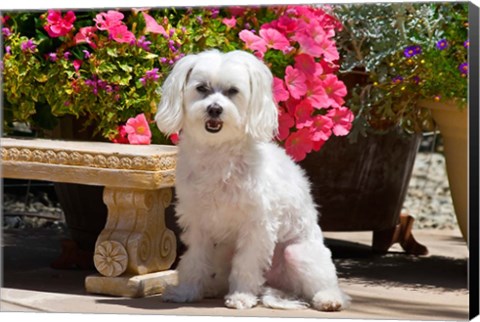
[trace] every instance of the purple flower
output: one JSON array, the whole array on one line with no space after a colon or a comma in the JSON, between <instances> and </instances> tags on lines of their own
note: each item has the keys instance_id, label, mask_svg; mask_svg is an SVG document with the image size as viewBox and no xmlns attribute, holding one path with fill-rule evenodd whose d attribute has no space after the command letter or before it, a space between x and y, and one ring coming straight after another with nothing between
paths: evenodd
<instances>
[{"instance_id":1,"label":"purple flower","mask_svg":"<svg viewBox=\"0 0 480 322\"><path fill-rule=\"evenodd\" d=\"M464 47L467 48L469 47L469 40L466 40L463 44Z\"/></svg>"},{"instance_id":2,"label":"purple flower","mask_svg":"<svg viewBox=\"0 0 480 322\"><path fill-rule=\"evenodd\" d=\"M2 33L5 37L9 37L12 33L11 33L10 29L5 27L6 28L2 28Z\"/></svg>"},{"instance_id":3,"label":"purple flower","mask_svg":"<svg viewBox=\"0 0 480 322\"><path fill-rule=\"evenodd\" d=\"M169 36L172 37L175 33L176 32L175 28L171 28L169 31Z\"/></svg>"},{"instance_id":4,"label":"purple flower","mask_svg":"<svg viewBox=\"0 0 480 322\"><path fill-rule=\"evenodd\" d=\"M199 24L203 24L203 18L201 16L197 16L196 19Z\"/></svg>"},{"instance_id":5,"label":"purple flower","mask_svg":"<svg viewBox=\"0 0 480 322\"><path fill-rule=\"evenodd\" d=\"M468 62L463 62L465 63L460 64L458 68L461 74L463 75L467 75L468 73Z\"/></svg>"},{"instance_id":6,"label":"purple flower","mask_svg":"<svg viewBox=\"0 0 480 322\"><path fill-rule=\"evenodd\" d=\"M66 51L63 56L64 56L64 57L67 61L71 55L71 53L67 51Z\"/></svg>"},{"instance_id":7,"label":"purple flower","mask_svg":"<svg viewBox=\"0 0 480 322\"><path fill-rule=\"evenodd\" d=\"M412 79L412 82L415 84L419 84L420 82L420 78L418 76L414 76Z\"/></svg>"},{"instance_id":8,"label":"purple flower","mask_svg":"<svg viewBox=\"0 0 480 322\"><path fill-rule=\"evenodd\" d=\"M35 45L31 39L30 39L27 41L22 43L21 46L21 50L24 52L28 51L33 53L36 48L36 43Z\"/></svg>"},{"instance_id":9,"label":"purple flower","mask_svg":"<svg viewBox=\"0 0 480 322\"><path fill-rule=\"evenodd\" d=\"M436 43L436 45L437 49L442 50L444 50L448 45L448 43L446 39L442 39Z\"/></svg>"},{"instance_id":10,"label":"purple flower","mask_svg":"<svg viewBox=\"0 0 480 322\"><path fill-rule=\"evenodd\" d=\"M417 45L413 46L410 46L405 48L404 53L405 57L410 58L418 54L421 54L421 47Z\"/></svg>"},{"instance_id":11,"label":"purple flower","mask_svg":"<svg viewBox=\"0 0 480 322\"><path fill-rule=\"evenodd\" d=\"M6 46L5 48L5 52L8 54L11 54L11 46Z\"/></svg>"},{"instance_id":12,"label":"purple flower","mask_svg":"<svg viewBox=\"0 0 480 322\"><path fill-rule=\"evenodd\" d=\"M91 54L88 50L83 50L84 56L85 60L86 59L90 58Z\"/></svg>"},{"instance_id":13,"label":"purple flower","mask_svg":"<svg viewBox=\"0 0 480 322\"><path fill-rule=\"evenodd\" d=\"M157 68L153 68L152 70L146 71L145 76L141 78L140 77L140 82L145 86L149 81L153 82L157 81L160 77L159 72L158 74L159 69Z\"/></svg>"},{"instance_id":14,"label":"purple flower","mask_svg":"<svg viewBox=\"0 0 480 322\"><path fill-rule=\"evenodd\" d=\"M57 54L52 52L53 53L49 53L48 56L49 60L53 62L57 61L58 57L57 58Z\"/></svg>"},{"instance_id":15,"label":"purple flower","mask_svg":"<svg viewBox=\"0 0 480 322\"><path fill-rule=\"evenodd\" d=\"M160 63L164 64L165 63L169 60L168 59L164 57L161 57L160 59Z\"/></svg>"},{"instance_id":16,"label":"purple flower","mask_svg":"<svg viewBox=\"0 0 480 322\"><path fill-rule=\"evenodd\" d=\"M403 82L403 77L401 76L397 76L393 78L392 81L393 84L399 84Z\"/></svg>"},{"instance_id":17,"label":"purple flower","mask_svg":"<svg viewBox=\"0 0 480 322\"><path fill-rule=\"evenodd\" d=\"M151 41L146 40L146 38L145 36L141 36L137 41L137 46L141 48L142 48L147 51L150 51L150 47L149 46L151 45Z\"/></svg>"}]
</instances>

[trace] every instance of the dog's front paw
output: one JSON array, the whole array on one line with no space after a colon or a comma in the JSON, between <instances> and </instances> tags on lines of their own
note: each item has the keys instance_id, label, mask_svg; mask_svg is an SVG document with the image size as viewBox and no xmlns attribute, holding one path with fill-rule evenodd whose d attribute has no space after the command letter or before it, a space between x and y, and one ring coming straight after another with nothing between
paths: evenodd
<instances>
[{"instance_id":1,"label":"dog's front paw","mask_svg":"<svg viewBox=\"0 0 480 322\"><path fill-rule=\"evenodd\" d=\"M241 309L248 309L253 307L257 304L258 298L254 294L250 293L235 292L235 293L227 295L225 298L225 305L230 308Z\"/></svg>"},{"instance_id":2,"label":"dog's front paw","mask_svg":"<svg viewBox=\"0 0 480 322\"><path fill-rule=\"evenodd\" d=\"M168 286L163 293L161 297L163 302L175 302L177 303L192 302L200 300L203 297L199 287L193 285L187 284L180 284L176 286Z\"/></svg>"},{"instance_id":3,"label":"dog's front paw","mask_svg":"<svg viewBox=\"0 0 480 322\"><path fill-rule=\"evenodd\" d=\"M318 310L323 311L339 311L346 308L349 305L350 299L349 297L338 290L327 290L325 291L321 291L316 293L312 300L312 307Z\"/></svg>"}]
</instances>

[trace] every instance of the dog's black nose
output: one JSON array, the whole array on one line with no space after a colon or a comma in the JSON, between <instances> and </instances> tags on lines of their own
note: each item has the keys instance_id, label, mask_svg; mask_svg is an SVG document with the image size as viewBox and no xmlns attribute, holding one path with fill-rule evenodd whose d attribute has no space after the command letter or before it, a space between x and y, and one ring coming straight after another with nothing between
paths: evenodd
<instances>
[{"instance_id":1,"label":"dog's black nose","mask_svg":"<svg viewBox=\"0 0 480 322\"><path fill-rule=\"evenodd\" d=\"M218 118L221 114L223 110L223 108L219 105L217 103L213 103L207 107L207 112L210 117L214 118Z\"/></svg>"}]
</instances>

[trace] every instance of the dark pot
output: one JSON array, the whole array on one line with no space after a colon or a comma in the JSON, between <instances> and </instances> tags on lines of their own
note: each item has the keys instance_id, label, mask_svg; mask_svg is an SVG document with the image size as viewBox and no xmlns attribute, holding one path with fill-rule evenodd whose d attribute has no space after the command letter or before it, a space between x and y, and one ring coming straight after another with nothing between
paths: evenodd
<instances>
[{"instance_id":1,"label":"dark pot","mask_svg":"<svg viewBox=\"0 0 480 322\"><path fill-rule=\"evenodd\" d=\"M93 251L95 246L96 239L104 227L106 222L107 214L107 208L103 201L103 187L68 183L55 183L55 189L61 206L64 212L66 221L71 237L80 249L86 251Z\"/></svg>"},{"instance_id":2,"label":"dark pot","mask_svg":"<svg viewBox=\"0 0 480 322\"><path fill-rule=\"evenodd\" d=\"M385 134L379 134L369 133L367 137L359 136L356 143L350 143L347 137L331 137L325 144L319 152L310 154L300 164L306 171L312 182L312 191L315 201L320 207L320 225L324 231L378 231L392 228L398 223L400 214L407 190L415 159L421 139L421 134L409 135L405 134L399 130L393 130Z\"/></svg>"}]
</instances>

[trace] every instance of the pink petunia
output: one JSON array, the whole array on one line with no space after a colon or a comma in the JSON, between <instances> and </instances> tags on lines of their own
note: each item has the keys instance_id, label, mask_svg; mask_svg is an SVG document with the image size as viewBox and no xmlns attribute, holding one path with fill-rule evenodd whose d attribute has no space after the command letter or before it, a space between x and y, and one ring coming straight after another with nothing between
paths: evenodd
<instances>
[{"instance_id":1,"label":"pink petunia","mask_svg":"<svg viewBox=\"0 0 480 322\"><path fill-rule=\"evenodd\" d=\"M305 74L309 76L314 75L316 71L316 63L313 57L309 55L302 53L303 54L296 55L295 58L295 68L301 71Z\"/></svg>"},{"instance_id":2,"label":"pink petunia","mask_svg":"<svg viewBox=\"0 0 480 322\"><path fill-rule=\"evenodd\" d=\"M288 113L284 111L280 111L279 117L278 120L279 124L278 131L277 139L281 141L285 140L289 135L290 133L290 129L294 126L295 122L293 117Z\"/></svg>"},{"instance_id":3,"label":"pink petunia","mask_svg":"<svg viewBox=\"0 0 480 322\"><path fill-rule=\"evenodd\" d=\"M73 24L76 19L76 17L73 11L69 11L62 17L61 11L49 10L47 17L47 24L43 27L50 37L61 37L67 35L73 28Z\"/></svg>"},{"instance_id":4,"label":"pink petunia","mask_svg":"<svg viewBox=\"0 0 480 322\"><path fill-rule=\"evenodd\" d=\"M129 31L126 25L117 25L119 26L112 27L109 29L109 33L112 38L113 39L117 42L122 43L130 43L135 41L136 39L133 33Z\"/></svg>"},{"instance_id":5,"label":"pink petunia","mask_svg":"<svg viewBox=\"0 0 480 322\"><path fill-rule=\"evenodd\" d=\"M227 27L232 28L236 26L237 22L236 18L235 17L235 16L230 17L232 18L224 18L222 21L222 23L226 25Z\"/></svg>"},{"instance_id":6,"label":"pink petunia","mask_svg":"<svg viewBox=\"0 0 480 322\"><path fill-rule=\"evenodd\" d=\"M307 93L307 87L305 74L289 65L286 67L285 74L285 79L286 85L290 93L293 98L298 99Z\"/></svg>"},{"instance_id":7,"label":"pink petunia","mask_svg":"<svg viewBox=\"0 0 480 322\"><path fill-rule=\"evenodd\" d=\"M96 18L92 19L96 22L96 27L100 30L109 30L112 28L122 25L123 23L122 21L124 17L124 15L120 12L112 10L109 10L107 13L103 12L96 15Z\"/></svg>"},{"instance_id":8,"label":"pink petunia","mask_svg":"<svg viewBox=\"0 0 480 322\"><path fill-rule=\"evenodd\" d=\"M303 160L306 156L306 154L311 152L313 145L311 138L310 132L308 128L304 128L292 133L287 139L285 143L285 148L287 153L297 162Z\"/></svg>"},{"instance_id":9,"label":"pink petunia","mask_svg":"<svg viewBox=\"0 0 480 322\"><path fill-rule=\"evenodd\" d=\"M333 123L332 132L337 136L343 136L347 135L350 131L352 127L352 123L354 119L354 116L352 111L345 107L341 107L339 108L335 108L330 110L327 114L328 117L330 117Z\"/></svg>"},{"instance_id":10,"label":"pink petunia","mask_svg":"<svg viewBox=\"0 0 480 322\"><path fill-rule=\"evenodd\" d=\"M331 135L332 133L333 122L331 118L325 115L316 115L316 116L312 118L312 126L310 127L312 135L312 141L316 142L323 141L327 141Z\"/></svg>"},{"instance_id":11,"label":"pink petunia","mask_svg":"<svg viewBox=\"0 0 480 322\"><path fill-rule=\"evenodd\" d=\"M246 30L242 30L239 34L239 38L243 41L245 42L247 48L248 48L254 51L257 51L263 54L266 52L267 46L265 40L258 36L254 34L250 31L245 29Z\"/></svg>"},{"instance_id":12,"label":"pink petunia","mask_svg":"<svg viewBox=\"0 0 480 322\"><path fill-rule=\"evenodd\" d=\"M130 118L127 122L125 126L125 130L128 136L128 140L130 144L150 144L152 135L150 129L149 125L144 114L143 113L138 115L134 118Z\"/></svg>"},{"instance_id":13,"label":"pink petunia","mask_svg":"<svg viewBox=\"0 0 480 322\"><path fill-rule=\"evenodd\" d=\"M288 100L289 96L290 96L289 93L285 87L283 80L277 77L274 77L273 82L273 92L274 98L277 103Z\"/></svg>"},{"instance_id":14,"label":"pink petunia","mask_svg":"<svg viewBox=\"0 0 480 322\"><path fill-rule=\"evenodd\" d=\"M110 139L114 143L124 144L128 144L129 142L127 137L127 133L124 125L121 125L117 127L117 135Z\"/></svg>"},{"instance_id":15,"label":"pink petunia","mask_svg":"<svg viewBox=\"0 0 480 322\"><path fill-rule=\"evenodd\" d=\"M333 75L334 74L329 74L322 80L322 84L329 99L328 100L330 106L335 107L341 107L345 102L343 98L347 95L347 90L345 85L342 81L338 80L337 76Z\"/></svg>"},{"instance_id":16,"label":"pink petunia","mask_svg":"<svg viewBox=\"0 0 480 322\"><path fill-rule=\"evenodd\" d=\"M74 38L75 44L87 43L88 44L93 48L95 49L97 47L95 42L99 39L98 38L96 34L97 28L95 27L84 27L79 30L79 31L75 36Z\"/></svg>"},{"instance_id":17,"label":"pink petunia","mask_svg":"<svg viewBox=\"0 0 480 322\"><path fill-rule=\"evenodd\" d=\"M78 73L79 70L83 62L82 60L76 59L73 61L73 65L76 72Z\"/></svg>"},{"instance_id":18,"label":"pink petunia","mask_svg":"<svg viewBox=\"0 0 480 322\"><path fill-rule=\"evenodd\" d=\"M259 33L261 37L265 40L267 47L283 51L287 49L290 45L290 43L286 37L278 31L277 30L272 28L267 28L269 29L261 29Z\"/></svg>"},{"instance_id":19,"label":"pink petunia","mask_svg":"<svg viewBox=\"0 0 480 322\"><path fill-rule=\"evenodd\" d=\"M320 78L312 78L307 82L308 86L308 89L306 93L306 98L311 102L312 106L318 109L327 108L330 106L330 101L328 96L325 90L323 83Z\"/></svg>"},{"instance_id":20,"label":"pink petunia","mask_svg":"<svg viewBox=\"0 0 480 322\"><path fill-rule=\"evenodd\" d=\"M308 100L304 100L299 104L297 106L295 112L296 125L297 129L300 129L306 127L310 127L313 123L312 114L314 110L313 106L311 104Z\"/></svg>"},{"instance_id":21,"label":"pink petunia","mask_svg":"<svg viewBox=\"0 0 480 322\"><path fill-rule=\"evenodd\" d=\"M145 12L142 12L144 18L146 23L146 27L145 31L148 33L160 34L166 37L168 37L168 35L165 30L163 26L159 25L156 20Z\"/></svg>"}]
</instances>

